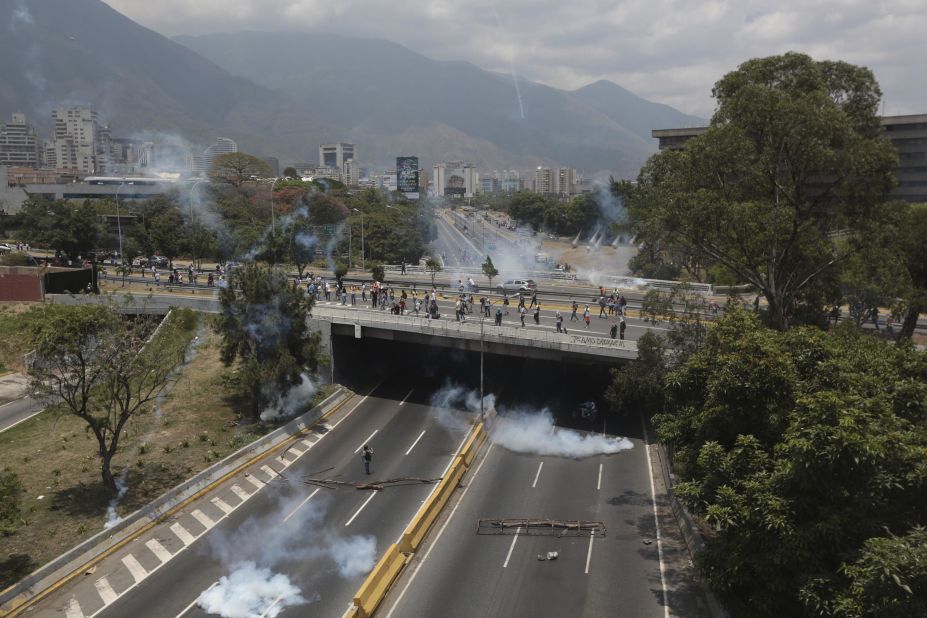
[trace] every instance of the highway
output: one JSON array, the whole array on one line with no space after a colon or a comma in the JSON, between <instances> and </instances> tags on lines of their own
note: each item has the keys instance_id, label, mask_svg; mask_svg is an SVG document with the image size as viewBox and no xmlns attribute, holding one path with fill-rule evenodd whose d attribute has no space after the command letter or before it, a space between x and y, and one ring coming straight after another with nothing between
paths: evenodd
<instances>
[{"instance_id":1,"label":"highway","mask_svg":"<svg viewBox=\"0 0 927 618\"><path fill-rule=\"evenodd\" d=\"M134 616L168 617L209 615L195 603L196 598L242 561L252 560L290 578L310 604L291 610L294 615L340 616L347 608L356 589L383 549L398 537L433 486L419 483L363 492L352 487L333 489L303 484L302 479L310 477L352 482L408 477L439 478L465 435L461 428L451 431L440 425L429 411L429 399L439 380L389 378L364 396L358 395L296 447L307 450L286 468L276 458L254 464L246 476L236 477L184 509L175 518L136 539L98 564L95 572L42 601L30 615L74 618ZM366 442L375 450L371 476L364 476L360 450ZM342 574L337 559L360 559L360 564ZM350 543L363 545L368 536L376 540L366 553ZM263 466L282 476L273 477Z\"/></svg>"},{"instance_id":2,"label":"highway","mask_svg":"<svg viewBox=\"0 0 927 618\"><path fill-rule=\"evenodd\" d=\"M641 427L636 419L612 420L613 429L596 422L595 430L630 437L634 448L613 454L576 459L512 452L492 442L475 465L456 504L452 505L426 545L392 589L379 615L390 617L422 616L463 617L481 616L530 617L629 617L704 616L700 594L692 584L692 570L671 531L665 529L673 520L661 517L665 546L657 547L651 479ZM529 518L599 522L605 525L605 534L572 536L539 529L509 528L507 534L486 534L478 531L478 520L486 518ZM570 396L556 397L556 387L546 389L550 406L564 410ZM557 552L556 560L545 559L549 552ZM571 423L561 417L560 425Z\"/></svg>"}]
</instances>

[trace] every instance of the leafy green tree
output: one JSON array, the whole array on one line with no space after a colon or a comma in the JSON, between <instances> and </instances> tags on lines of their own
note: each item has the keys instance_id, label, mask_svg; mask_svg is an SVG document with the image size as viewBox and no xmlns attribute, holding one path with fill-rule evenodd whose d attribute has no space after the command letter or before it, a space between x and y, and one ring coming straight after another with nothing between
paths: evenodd
<instances>
[{"instance_id":1,"label":"leafy green tree","mask_svg":"<svg viewBox=\"0 0 927 618\"><path fill-rule=\"evenodd\" d=\"M380 262L375 261L368 264L370 269L372 280L382 282L385 280L385 274L384 265Z\"/></svg>"},{"instance_id":2,"label":"leafy green tree","mask_svg":"<svg viewBox=\"0 0 927 618\"><path fill-rule=\"evenodd\" d=\"M290 166L283 169L283 176L290 178L299 178L300 176L298 172L295 167Z\"/></svg>"},{"instance_id":3,"label":"leafy green tree","mask_svg":"<svg viewBox=\"0 0 927 618\"><path fill-rule=\"evenodd\" d=\"M495 267L490 256L488 254L485 260L482 265L482 271L485 276L489 279L489 289L492 290L492 279L498 275L499 271Z\"/></svg>"},{"instance_id":4,"label":"leafy green tree","mask_svg":"<svg viewBox=\"0 0 927 618\"><path fill-rule=\"evenodd\" d=\"M169 260L171 269L173 267L173 261L181 252L184 242L183 236L185 228L183 218L178 208L169 208L152 218L150 225L150 236L155 250Z\"/></svg>"},{"instance_id":5,"label":"leafy green tree","mask_svg":"<svg viewBox=\"0 0 927 618\"><path fill-rule=\"evenodd\" d=\"M892 593L883 588L868 595L855 587L878 569L893 583L892 571L913 590L923 582L923 569L905 560L877 567L873 549L884 545L885 531L904 533L925 524L927 469L921 465L927 455L927 388L927 356L909 347L896 347L847 327L829 333L806 327L781 333L761 327L756 314L733 310L708 331L705 344L666 376L666 411L654 417L659 436L669 447L680 480L675 493L715 531L696 560L707 580L733 616L888 616L881 605ZM840 613L841 597L865 599L858 612ZM918 607L905 597L898 607Z\"/></svg>"},{"instance_id":6,"label":"leafy green tree","mask_svg":"<svg viewBox=\"0 0 927 618\"><path fill-rule=\"evenodd\" d=\"M663 229L669 242L712 263L720 263L743 280L756 286L767 300L769 323L787 330L798 306L808 299L817 280L845 257L830 237L835 230L856 228L892 186L897 157L883 134L877 115L881 92L870 70L840 62L815 61L803 54L789 53L779 56L749 60L717 82L712 92L718 107L707 132L690 140L682 151L663 151L650 159L639 175L639 190L630 205L630 216L641 231Z\"/></svg>"},{"instance_id":7,"label":"leafy green tree","mask_svg":"<svg viewBox=\"0 0 927 618\"><path fill-rule=\"evenodd\" d=\"M349 268L347 262L340 260L335 262L333 270L333 274L335 277L338 284L341 285L343 278L348 274Z\"/></svg>"},{"instance_id":8,"label":"leafy green tree","mask_svg":"<svg viewBox=\"0 0 927 618\"><path fill-rule=\"evenodd\" d=\"M234 152L220 155L215 158L208 173L209 179L214 183L227 183L239 187L246 183L268 178L272 176L271 169L266 162L252 155L241 152Z\"/></svg>"},{"instance_id":9,"label":"leafy green tree","mask_svg":"<svg viewBox=\"0 0 927 618\"><path fill-rule=\"evenodd\" d=\"M442 266L439 260L432 256L426 260L425 269L430 274L431 278L431 283L433 289L435 277L437 273L442 271Z\"/></svg>"},{"instance_id":10,"label":"leafy green tree","mask_svg":"<svg viewBox=\"0 0 927 618\"><path fill-rule=\"evenodd\" d=\"M240 362L238 393L250 418L257 419L261 412L276 401L291 388L300 383L304 373L316 371L319 363L320 343L319 335L309 330L307 319L314 301L301 290L291 285L284 271L253 263L249 263L231 273L227 286L221 289L219 296L221 312L215 323L216 332L222 337L221 358L227 366L236 361Z\"/></svg>"},{"instance_id":11,"label":"leafy green tree","mask_svg":"<svg viewBox=\"0 0 927 618\"><path fill-rule=\"evenodd\" d=\"M636 362L611 370L611 379L604 396L613 410L623 413L642 413L649 416L662 410L665 389L664 380L668 367L664 342L660 337L648 331L637 341L638 357Z\"/></svg>"},{"instance_id":12,"label":"leafy green tree","mask_svg":"<svg viewBox=\"0 0 927 618\"><path fill-rule=\"evenodd\" d=\"M286 241L286 261L296 266L301 279L307 267L315 258L316 250L318 246L318 237L314 234L312 226L307 218L298 213L294 213L294 217L285 228L284 234Z\"/></svg>"},{"instance_id":13,"label":"leafy green tree","mask_svg":"<svg viewBox=\"0 0 927 618\"><path fill-rule=\"evenodd\" d=\"M338 224L345 220L349 214L349 210L342 200L329 194L317 192L309 195L307 202L308 204L308 214L310 222L315 225Z\"/></svg>"},{"instance_id":14,"label":"leafy green tree","mask_svg":"<svg viewBox=\"0 0 927 618\"><path fill-rule=\"evenodd\" d=\"M105 306L80 306L50 305L42 309L42 319L33 321L31 335L39 361L30 372L34 389L48 399L60 401L64 410L83 420L96 440L103 484L112 493L117 492L111 464L129 422L137 416L146 413L173 378L173 370L182 359L188 340L175 334L188 322L196 319L192 312L177 312L163 325L158 337L148 340L156 324L145 320L127 321L115 309Z\"/></svg>"},{"instance_id":15,"label":"leafy green tree","mask_svg":"<svg viewBox=\"0 0 927 618\"><path fill-rule=\"evenodd\" d=\"M50 201L39 198L33 198L26 202L17 217L20 233L24 240L34 245L44 245L63 252L72 259L86 255L98 246L104 234L94 206L89 200L76 205L66 201Z\"/></svg>"},{"instance_id":16,"label":"leafy green tree","mask_svg":"<svg viewBox=\"0 0 927 618\"><path fill-rule=\"evenodd\" d=\"M525 224L529 225L536 231L540 229L543 225L548 202L547 198L539 194L525 191L521 191L512 194L505 209L508 214L519 224Z\"/></svg>"},{"instance_id":17,"label":"leafy green tree","mask_svg":"<svg viewBox=\"0 0 927 618\"><path fill-rule=\"evenodd\" d=\"M194 218L186 223L186 227L181 246L183 250L190 254L192 261L199 267L203 258L212 257L216 255L218 248L217 238L215 232L206 226L198 217L194 216Z\"/></svg>"}]
</instances>

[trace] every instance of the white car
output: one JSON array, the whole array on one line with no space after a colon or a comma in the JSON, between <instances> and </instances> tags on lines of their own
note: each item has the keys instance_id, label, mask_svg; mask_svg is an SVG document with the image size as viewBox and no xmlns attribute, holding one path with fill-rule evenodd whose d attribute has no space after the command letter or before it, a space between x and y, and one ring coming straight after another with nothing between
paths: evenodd
<instances>
[{"instance_id":1,"label":"white car","mask_svg":"<svg viewBox=\"0 0 927 618\"><path fill-rule=\"evenodd\" d=\"M518 279L514 279L503 282L496 287L502 292L533 292L536 288L536 284L534 280L529 279L525 280Z\"/></svg>"}]
</instances>

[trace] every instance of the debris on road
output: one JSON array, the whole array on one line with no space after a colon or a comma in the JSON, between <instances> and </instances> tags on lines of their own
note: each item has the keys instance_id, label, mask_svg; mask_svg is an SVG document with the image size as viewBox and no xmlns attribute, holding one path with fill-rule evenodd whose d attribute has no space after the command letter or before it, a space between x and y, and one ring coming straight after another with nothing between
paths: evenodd
<instances>
[{"instance_id":1,"label":"debris on road","mask_svg":"<svg viewBox=\"0 0 927 618\"><path fill-rule=\"evenodd\" d=\"M375 481L355 482L343 481L334 479L312 478L307 478L302 481L304 484L322 487L327 489L352 488L359 490L368 490L379 491L385 488L398 486L420 484L434 484L439 482L442 478L399 477L399 478Z\"/></svg>"},{"instance_id":2,"label":"debris on road","mask_svg":"<svg viewBox=\"0 0 927 618\"><path fill-rule=\"evenodd\" d=\"M485 518L478 521L477 534L513 534L532 535L581 536L594 535L598 537L605 537L607 530L604 522L596 521L567 520L521 518L511 518L495 519Z\"/></svg>"},{"instance_id":3,"label":"debris on road","mask_svg":"<svg viewBox=\"0 0 927 618\"><path fill-rule=\"evenodd\" d=\"M542 561L551 561L556 560L559 556L559 552L555 551L550 551L545 554L538 554L537 560Z\"/></svg>"}]
</instances>

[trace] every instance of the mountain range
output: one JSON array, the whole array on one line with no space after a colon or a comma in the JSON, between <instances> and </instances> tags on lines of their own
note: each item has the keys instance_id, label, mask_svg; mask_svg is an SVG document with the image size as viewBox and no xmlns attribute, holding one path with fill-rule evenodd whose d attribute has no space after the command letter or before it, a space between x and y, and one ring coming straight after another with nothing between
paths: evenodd
<instances>
[{"instance_id":1,"label":"mountain range","mask_svg":"<svg viewBox=\"0 0 927 618\"><path fill-rule=\"evenodd\" d=\"M425 166L444 160L466 160L484 169L524 169L538 165L564 165L585 171L631 178L656 147L650 129L705 123L667 106L645 100L611 82L601 81L573 91L560 90L514 76L489 72L466 62L433 60L392 42L315 33L275 32L243 32L167 38L128 19L99 0L47 0L25 3L20 0L0 0L0 24L7 24L5 36L0 37L1 115L22 111L47 134L51 127L51 109L66 104L90 104L113 129L114 135L180 139L205 146L221 135L236 140L241 149L263 156L276 156L285 162L316 162L319 142L353 141L362 164L386 166L398 155L418 155Z\"/></svg>"}]
</instances>

